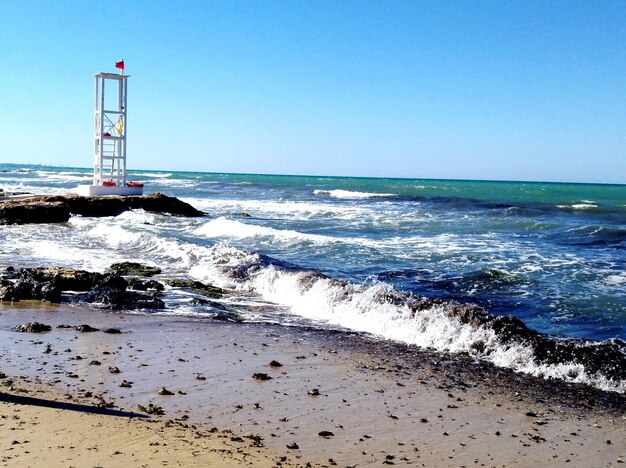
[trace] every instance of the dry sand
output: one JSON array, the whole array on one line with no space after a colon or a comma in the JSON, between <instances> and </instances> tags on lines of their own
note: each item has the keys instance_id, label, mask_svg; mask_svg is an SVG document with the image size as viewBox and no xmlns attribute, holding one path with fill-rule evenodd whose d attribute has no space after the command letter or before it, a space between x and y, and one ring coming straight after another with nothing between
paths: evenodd
<instances>
[{"instance_id":1,"label":"dry sand","mask_svg":"<svg viewBox=\"0 0 626 468\"><path fill-rule=\"evenodd\" d=\"M386 464L428 466L609 466L626 461L626 397L523 376L464 358L447 356L346 333L254 324L239 324L157 315L132 315L34 303L0 304L0 370L8 376L0 381L0 444L4 466L307 466L361 466ZM41 334L13 332L13 325L35 321L52 325L52 331ZM116 327L124 333L84 332L56 326L83 324L101 329ZM139 407L162 406L165 415L145 417ZM267 374L267 381L252 377L256 374ZM158 395L162 387L174 395ZM59 402L60 408L49 408L50 402ZM269 366L275 360L282 366Z\"/></svg>"}]
</instances>

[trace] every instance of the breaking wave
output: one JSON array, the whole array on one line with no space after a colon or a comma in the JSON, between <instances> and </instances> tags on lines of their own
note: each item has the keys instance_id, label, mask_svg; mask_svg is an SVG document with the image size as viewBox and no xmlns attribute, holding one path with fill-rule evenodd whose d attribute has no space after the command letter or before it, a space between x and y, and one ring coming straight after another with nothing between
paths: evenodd
<instances>
[{"instance_id":1,"label":"breaking wave","mask_svg":"<svg viewBox=\"0 0 626 468\"><path fill-rule=\"evenodd\" d=\"M316 189L313 193L319 196L327 196L335 198L346 199L355 199L378 198L397 197L397 194L387 193L376 193L353 191L344 190L340 189L328 190Z\"/></svg>"},{"instance_id":2,"label":"breaking wave","mask_svg":"<svg viewBox=\"0 0 626 468\"><path fill-rule=\"evenodd\" d=\"M512 317L494 317L478 307L446 301L420 298L394 290L388 283L376 281L369 284L357 284L330 278L313 271L304 271L256 254L219 244L206 251L208 255L190 269L190 273L198 279L253 292L273 303L288 307L289 312L307 319L374 335L379 337L451 353L466 353L499 366L546 378L558 378L569 382L590 384L599 388L623 393L626 389L626 380L623 373L626 366L626 344L617 339L604 342L587 342L580 340L560 340L543 336L526 328L521 321Z\"/></svg>"},{"instance_id":3,"label":"breaking wave","mask_svg":"<svg viewBox=\"0 0 626 468\"><path fill-rule=\"evenodd\" d=\"M382 338L451 353L464 353L499 366L546 378L557 378L569 382L590 384L601 389L625 393L626 344L618 339L599 342L551 338L528 329L520 320L512 317L495 317L479 307L438 299L428 299L397 291L388 282L372 279L360 284L331 278L320 273L221 242L201 244L195 236L206 234L220 238L220 233L248 226L246 235L314 236L295 232L244 224L222 217L208 222L188 220L181 224L164 217L135 210L111 219L106 224L89 218L73 217L68 227L56 226L52 237L48 229L35 226L24 228L30 230L29 240L21 245L35 262L51 261L69 266L103 270L113 262L127 260L159 265L167 275L187 275L241 293L241 297L255 296L266 303L272 320L288 323L295 319L367 333ZM507 276L503 271L490 270L485 273L489 278ZM185 313L182 309L174 307L171 313ZM612 279L620 283L624 279L620 276Z\"/></svg>"}]
</instances>

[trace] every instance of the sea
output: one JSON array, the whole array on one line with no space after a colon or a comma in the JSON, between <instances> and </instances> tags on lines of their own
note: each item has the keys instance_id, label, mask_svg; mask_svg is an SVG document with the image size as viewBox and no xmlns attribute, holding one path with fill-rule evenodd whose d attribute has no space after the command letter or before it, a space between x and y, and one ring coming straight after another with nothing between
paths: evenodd
<instances>
[{"instance_id":1,"label":"sea","mask_svg":"<svg viewBox=\"0 0 626 468\"><path fill-rule=\"evenodd\" d=\"M582 383L622 393L626 392L626 378L612 378L587 372L576 363L539 364L527 348L502 344L490 331L457 322L436 305L415 315L402 301L381 299L400 292L402 297L423 297L479 306L494 315L514 315L530 328L556 340L573 339L593 343L616 342L624 353L626 336L626 185L492 181L266 175L138 170L130 172L130 180L144 183L146 193L159 192L182 199L207 214L201 218L182 218L137 210L106 218L72 217L67 224L0 226L0 266L58 265L102 272L114 262L133 261L161 267L163 277L189 277L234 291L223 302L245 321L349 330L382 340L392 340L448 353L475 353L477 340L492 349L475 357L521 372ZM63 195L91 181L91 169L28 165L0 164L0 186L4 191ZM153 313L212 318L215 308L191 306L189 293L167 289L165 310Z\"/></svg>"}]
</instances>

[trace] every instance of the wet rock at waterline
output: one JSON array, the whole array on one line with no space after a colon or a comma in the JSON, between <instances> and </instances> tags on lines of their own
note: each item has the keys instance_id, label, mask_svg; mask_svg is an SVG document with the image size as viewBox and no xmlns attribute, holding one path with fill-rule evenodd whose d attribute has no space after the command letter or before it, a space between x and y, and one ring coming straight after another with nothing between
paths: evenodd
<instances>
[{"instance_id":1,"label":"wet rock at waterline","mask_svg":"<svg viewBox=\"0 0 626 468\"><path fill-rule=\"evenodd\" d=\"M45 195L20 198L9 198L0 200L0 224L62 223L68 221L71 215L78 215L90 217L116 216L130 209L142 209L149 212L168 214L177 216L192 217L203 216L203 213L190 205L174 197L170 197L159 193L137 196L92 196L88 197L70 194L66 195Z\"/></svg>"},{"instance_id":2,"label":"wet rock at waterline","mask_svg":"<svg viewBox=\"0 0 626 468\"><path fill-rule=\"evenodd\" d=\"M15 330L19 332L30 333L42 333L47 332L52 330L51 326L42 323L36 322L30 322L32 323L21 324L14 327Z\"/></svg>"},{"instance_id":3,"label":"wet rock at waterline","mask_svg":"<svg viewBox=\"0 0 626 468\"><path fill-rule=\"evenodd\" d=\"M164 283L154 280L143 280L133 276L125 278L121 275L153 275L161 271L158 267L132 262L113 263L106 273L90 272L82 270L55 266L28 268L15 268L10 266L0 273L0 302L17 302L21 300L38 300L54 303L75 303L92 304L102 309L115 310L161 310L167 306L161 297L165 288ZM205 298L215 298L224 296L225 291L220 288L189 279L171 279L165 281L170 287L186 289L202 297L194 298L190 301L190 305L204 308L209 317L230 322L242 322L241 318L235 309Z\"/></svg>"},{"instance_id":4,"label":"wet rock at waterline","mask_svg":"<svg viewBox=\"0 0 626 468\"><path fill-rule=\"evenodd\" d=\"M112 264L107 271L118 275L125 276L143 276L148 277L156 275L162 273L160 268L143 264L134 262L121 262Z\"/></svg>"}]
</instances>

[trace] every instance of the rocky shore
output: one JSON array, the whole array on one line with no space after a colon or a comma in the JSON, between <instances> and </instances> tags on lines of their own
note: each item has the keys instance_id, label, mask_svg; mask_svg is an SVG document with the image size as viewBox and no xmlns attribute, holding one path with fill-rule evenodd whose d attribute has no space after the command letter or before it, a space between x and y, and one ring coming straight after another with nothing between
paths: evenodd
<instances>
[{"instance_id":1,"label":"rocky shore","mask_svg":"<svg viewBox=\"0 0 626 468\"><path fill-rule=\"evenodd\" d=\"M0 436L4 466L21 465L176 464L183 466L315 466L396 465L457 466L473 464L489 466L523 466L538 465L608 466L626 461L622 436L626 428L626 395L524 375L461 355L449 355L348 332L243 322L227 304L232 292L185 277L166 278L157 266L122 261L99 273L62 267L6 268L0 273L0 339L5 345L0 351ZM449 312L463 322L502 329L512 340L540 341L546 339L510 319L496 320L479 309L451 303ZM183 318L155 313L167 306L173 292L187 297L189 306L201 308L202 314ZM414 310L424 307L426 299L415 300ZM589 359L585 349L579 359Z\"/></svg>"},{"instance_id":2,"label":"rocky shore","mask_svg":"<svg viewBox=\"0 0 626 468\"><path fill-rule=\"evenodd\" d=\"M142 209L149 212L169 214L177 216L194 217L204 214L190 205L174 197L170 197L159 193L137 196L94 196L88 197L76 195L50 195L0 199L0 224L62 223L68 221L71 215L77 215L91 217L115 216L131 209Z\"/></svg>"}]
</instances>

